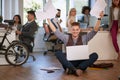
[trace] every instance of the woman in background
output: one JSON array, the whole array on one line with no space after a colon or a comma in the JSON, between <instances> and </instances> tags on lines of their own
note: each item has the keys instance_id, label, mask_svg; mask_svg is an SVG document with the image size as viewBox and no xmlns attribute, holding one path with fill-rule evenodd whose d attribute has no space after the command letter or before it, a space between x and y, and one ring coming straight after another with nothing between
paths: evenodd
<instances>
[{"instance_id":1,"label":"woman in background","mask_svg":"<svg viewBox=\"0 0 120 80\"><path fill-rule=\"evenodd\" d=\"M115 49L118 54L117 60L120 60L120 51L117 41L117 35L119 31L120 33L120 0L112 0L112 6L110 8L110 13L109 18L110 16L109 21L110 19L109 26L109 27L112 39L113 44Z\"/></svg>"},{"instance_id":2,"label":"woman in background","mask_svg":"<svg viewBox=\"0 0 120 80\"><path fill-rule=\"evenodd\" d=\"M87 27L89 25L90 15L90 7L86 6L85 6L82 8L82 12L83 16L81 22L86 23L87 23Z\"/></svg>"},{"instance_id":3,"label":"woman in background","mask_svg":"<svg viewBox=\"0 0 120 80\"><path fill-rule=\"evenodd\" d=\"M14 21L13 29L16 30L20 30L22 26L21 23L21 19L20 15L14 15L13 19Z\"/></svg>"},{"instance_id":4,"label":"woman in background","mask_svg":"<svg viewBox=\"0 0 120 80\"><path fill-rule=\"evenodd\" d=\"M21 19L20 15L14 15L13 20L14 20L14 24L12 28L13 30L14 31L19 30L20 31L22 27L21 20ZM18 39L18 35L16 35L16 39Z\"/></svg>"},{"instance_id":5,"label":"woman in background","mask_svg":"<svg viewBox=\"0 0 120 80\"><path fill-rule=\"evenodd\" d=\"M71 10L69 12L67 20L67 25L66 25L68 29L68 32L70 32L72 24L71 26L71 24L76 21L76 9L75 8L71 8Z\"/></svg>"}]
</instances>

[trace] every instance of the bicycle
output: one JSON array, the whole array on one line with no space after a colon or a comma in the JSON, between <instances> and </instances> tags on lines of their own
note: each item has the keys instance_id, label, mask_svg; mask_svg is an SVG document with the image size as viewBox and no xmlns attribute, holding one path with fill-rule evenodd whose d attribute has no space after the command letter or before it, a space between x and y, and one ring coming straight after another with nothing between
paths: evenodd
<instances>
[{"instance_id":1,"label":"bicycle","mask_svg":"<svg viewBox=\"0 0 120 80\"><path fill-rule=\"evenodd\" d=\"M12 31L10 26L12 22L11 20L8 20L3 22L9 23L8 27L6 29L6 31L4 35L5 36L0 36L1 37L3 37L1 42L0 43L0 55L5 55L5 58L8 63L15 66L18 66L23 64L27 62L25 61L27 61L29 56L29 52L27 46L21 42L19 41L14 41L10 42L7 37L7 35L11 34ZM3 43L4 43L4 42L6 39L9 44L7 48L5 47Z\"/></svg>"}]
</instances>

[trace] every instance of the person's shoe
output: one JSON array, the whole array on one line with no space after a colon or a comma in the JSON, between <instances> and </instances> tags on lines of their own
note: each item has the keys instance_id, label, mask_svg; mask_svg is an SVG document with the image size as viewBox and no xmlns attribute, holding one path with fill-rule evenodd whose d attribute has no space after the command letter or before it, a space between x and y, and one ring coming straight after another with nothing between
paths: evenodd
<instances>
[{"instance_id":1,"label":"person's shoe","mask_svg":"<svg viewBox=\"0 0 120 80\"><path fill-rule=\"evenodd\" d=\"M67 68L65 72L69 75L72 74L74 74L75 71L72 70Z\"/></svg>"}]
</instances>

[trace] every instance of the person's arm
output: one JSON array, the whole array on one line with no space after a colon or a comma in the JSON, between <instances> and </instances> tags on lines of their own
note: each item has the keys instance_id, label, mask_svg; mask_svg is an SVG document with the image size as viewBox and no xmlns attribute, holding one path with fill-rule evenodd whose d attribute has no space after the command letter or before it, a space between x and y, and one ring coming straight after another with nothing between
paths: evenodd
<instances>
[{"instance_id":1,"label":"person's arm","mask_svg":"<svg viewBox=\"0 0 120 80\"><path fill-rule=\"evenodd\" d=\"M113 12L112 7L110 7L109 14L109 25L108 30L110 30L112 25L112 10Z\"/></svg>"},{"instance_id":2,"label":"person's arm","mask_svg":"<svg viewBox=\"0 0 120 80\"><path fill-rule=\"evenodd\" d=\"M56 28L52 23L50 19L47 19L48 22L50 27L53 32L56 32Z\"/></svg>"},{"instance_id":3,"label":"person's arm","mask_svg":"<svg viewBox=\"0 0 120 80\"><path fill-rule=\"evenodd\" d=\"M64 42L65 44L68 38L68 36L61 32L57 29L55 27L51 21L50 19L47 19L49 25L51 29L57 37L58 38Z\"/></svg>"},{"instance_id":4,"label":"person's arm","mask_svg":"<svg viewBox=\"0 0 120 80\"><path fill-rule=\"evenodd\" d=\"M85 36L83 36L86 43L94 37L98 31L100 26L101 21L101 17L102 18L104 14L103 15L103 10L100 14L100 18L98 19L94 28L95 29L90 32Z\"/></svg>"},{"instance_id":5,"label":"person's arm","mask_svg":"<svg viewBox=\"0 0 120 80\"><path fill-rule=\"evenodd\" d=\"M100 19L99 17L94 27L94 31L96 31L96 33L99 29L101 22L101 18L102 18L104 14L102 10L100 14Z\"/></svg>"},{"instance_id":6,"label":"person's arm","mask_svg":"<svg viewBox=\"0 0 120 80\"><path fill-rule=\"evenodd\" d=\"M20 24L17 25L17 30L15 31L19 30L17 31L21 31L22 25Z\"/></svg>"}]
</instances>

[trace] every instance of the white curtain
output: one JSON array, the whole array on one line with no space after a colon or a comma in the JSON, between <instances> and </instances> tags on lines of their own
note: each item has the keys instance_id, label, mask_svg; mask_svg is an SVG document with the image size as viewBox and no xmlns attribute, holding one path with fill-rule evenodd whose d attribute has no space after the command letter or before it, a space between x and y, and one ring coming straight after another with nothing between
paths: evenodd
<instances>
[{"instance_id":1,"label":"white curtain","mask_svg":"<svg viewBox=\"0 0 120 80\"><path fill-rule=\"evenodd\" d=\"M15 14L19 14L21 16L21 20L23 16L23 0L3 0L2 3L2 13L3 19L12 19Z\"/></svg>"}]
</instances>

